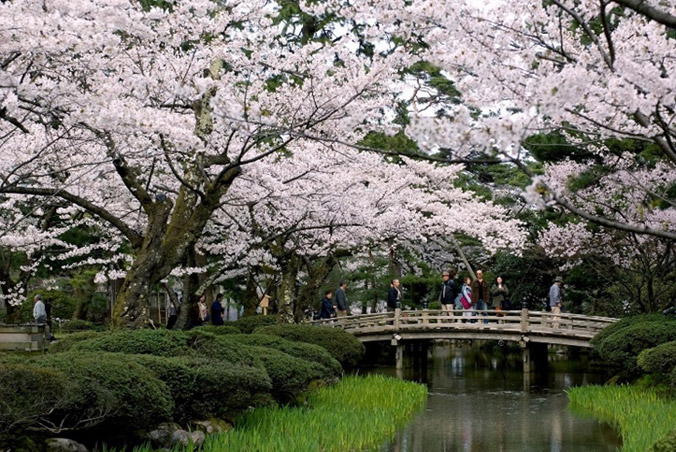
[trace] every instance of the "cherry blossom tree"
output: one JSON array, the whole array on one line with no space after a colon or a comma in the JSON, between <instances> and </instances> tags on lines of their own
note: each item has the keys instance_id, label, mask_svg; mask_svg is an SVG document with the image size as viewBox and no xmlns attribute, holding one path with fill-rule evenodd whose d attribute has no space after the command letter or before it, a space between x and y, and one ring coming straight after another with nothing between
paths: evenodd
<instances>
[{"instance_id":1,"label":"cherry blossom tree","mask_svg":"<svg viewBox=\"0 0 676 452\"><path fill-rule=\"evenodd\" d=\"M430 49L423 56L451 81L459 94L453 99L445 99L441 114L429 115L429 104L440 99L424 89L417 89L410 98L409 110L412 116L407 132L425 151L448 150L447 159L490 157L517 165L533 179L525 195L536 204L560 207L597 225L671 240L675 240L673 183L653 184L644 182L646 171L650 181L676 169L676 132L673 127L676 111L676 41L671 28L676 20L676 6L668 2L654 3L635 1L554 0L550 2L529 1L515 6L508 2L496 2L491 6L474 7L472 2L441 2L414 4L400 17L416 17L415 21L429 26L422 38ZM605 187L607 196L622 196L629 211L640 211L646 215L625 215L602 206L606 198L584 198L569 187L570 165L566 160L549 166L545 178L529 169L529 154L524 147L532 135L553 133L563 137L571 148L584 151L596 165L605 169L596 173L596 182ZM619 153L615 142L635 142L631 149ZM620 177L640 172L640 177Z\"/></svg>"},{"instance_id":2,"label":"cherry blossom tree","mask_svg":"<svg viewBox=\"0 0 676 452\"><path fill-rule=\"evenodd\" d=\"M145 8L135 1L49 1L17 0L0 5L0 132L3 160L0 176L0 194L17 199L37 197L62 200L106 228L113 228L132 250L133 262L123 270L124 280L114 309L114 323L141 326L147 322L147 291L188 260L189 254L235 180L247 171L247 166L274 153L290 152L314 135L324 138L338 137L351 141L359 124L374 122L382 116L392 87L384 85L407 57L406 52L392 51L367 57L360 53L358 40L350 34L329 43L288 39L274 19L279 6L265 1L239 2L196 0ZM362 37L377 33L385 40L396 16L386 2L381 2L380 12L391 18L373 25L359 8L337 3L343 16L359 21ZM318 6L311 13L321 17L327 4Z\"/></svg>"}]
</instances>

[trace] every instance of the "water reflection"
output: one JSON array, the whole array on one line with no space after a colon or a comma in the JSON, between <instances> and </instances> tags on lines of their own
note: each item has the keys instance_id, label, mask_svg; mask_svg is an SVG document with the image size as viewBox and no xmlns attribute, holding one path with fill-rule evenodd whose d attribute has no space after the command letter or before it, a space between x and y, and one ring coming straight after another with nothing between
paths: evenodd
<instances>
[{"instance_id":1,"label":"water reflection","mask_svg":"<svg viewBox=\"0 0 676 452\"><path fill-rule=\"evenodd\" d=\"M546 369L524 376L520 366L520 355L511 353L488 353L466 345L457 347L437 346L430 350L428 366L415 366L410 358L407 367L400 372L403 378L428 383L429 395L426 410L417 415L408 426L398 433L395 438L382 448L381 452L531 452L596 452L615 451L622 445L618 435L607 426L593 419L576 416L567 409L568 401L564 391L568 387L602 382L603 377L585 371L586 366L583 360L550 355ZM389 366L364 370L369 373L396 375L397 371Z\"/></svg>"}]
</instances>

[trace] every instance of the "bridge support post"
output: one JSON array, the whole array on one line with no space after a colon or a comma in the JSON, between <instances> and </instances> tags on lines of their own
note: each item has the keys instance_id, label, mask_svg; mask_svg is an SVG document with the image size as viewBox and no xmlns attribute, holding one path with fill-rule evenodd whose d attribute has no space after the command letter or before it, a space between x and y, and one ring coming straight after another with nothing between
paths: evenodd
<instances>
[{"instance_id":1,"label":"bridge support post","mask_svg":"<svg viewBox=\"0 0 676 452\"><path fill-rule=\"evenodd\" d=\"M396 370L403 370L404 364L404 347L405 346L400 343L399 342L396 346L395 358L396 360L395 366Z\"/></svg>"}]
</instances>

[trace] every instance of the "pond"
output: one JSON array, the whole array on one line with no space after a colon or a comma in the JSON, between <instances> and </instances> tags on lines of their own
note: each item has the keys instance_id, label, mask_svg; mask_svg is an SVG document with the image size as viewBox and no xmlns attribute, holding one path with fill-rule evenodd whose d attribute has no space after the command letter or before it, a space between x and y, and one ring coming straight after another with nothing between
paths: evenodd
<instances>
[{"instance_id":1,"label":"pond","mask_svg":"<svg viewBox=\"0 0 676 452\"><path fill-rule=\"evenodd\" d=\"M574 386L602 383L607 376L592 372L585 357L571 357L549 353L548 362L537 372L525 375L521 370L521 352L497 347L486 352L466 343L460 345L437 345L430 349L426 367L422 360L413 363L409 360L404 370L397 372L394 367L380 366L360 369L366 373L378 373L426 383L429 391L428 401L425 411L420 413L390 441L382 447L381 452L546 452L616 452L621 446L621 438L612 428L593 419L569 411L565 389Z\"/></svg>"}]
</instances>

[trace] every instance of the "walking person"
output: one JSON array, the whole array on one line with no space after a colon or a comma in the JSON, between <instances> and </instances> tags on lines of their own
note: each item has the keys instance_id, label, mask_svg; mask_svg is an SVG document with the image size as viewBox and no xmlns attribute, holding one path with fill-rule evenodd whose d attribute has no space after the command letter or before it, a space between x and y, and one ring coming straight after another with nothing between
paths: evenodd
<instances>
[{"instance_id":1,"label":"walking person","mask_svg":"<svg viewBox=\"0 0 676 452\"><path fill-rule=\"evenodd\" d=\"M387 312L394 312L395 308L401 307L401 296L400 281L397 279L393 279L391 282L390 288L388 292L387 303Z\"/></svg>"},{"instance_id":2,"label":"walking person","mask_svg":"<svg viewBox=\"0 0 676 452\"><path fill-rule=\"evenodd\" d=\"M41 294L36 294L34 298L34 303L33 316L37 325L45 325L45 339L51 341L55 340L51 333L50 326L48 322L48 315L46 306L42 299Z\"/></svg>"},{"instance_id":3,"label":"walking person","mask_svg":"<svg viewBox=\"0 0 676 452\"><path fill-rule=\"evenodd\" d=\"M498 276L495 283L492 286L490 291L492 298L492 308L497 311L507 310L507 298L509 294L509 290L507 286L504 282L502 277ZM504 316L504 314L499 313L498 316Z\"/></svg>"},{"instance_id":4,"label":"walking person","mask_svg":"<svg viewBox=\"0 0 676 452\"><path fill-rule=\"evenodd\" d=\"M348 314L348 304L346 294L347 283L342 279L339 284L339 287L336 291L335 297L336 299L336 317L346 317Z\"/></svg>"},{"instance_id":5,"label":"walking person","mask_svg":"<svg viewBox=\"0 0 676 452\"><path fill-rule=\"evenodd\" d=\"M325 297L322 301L320 311L320 319L329 319L333 317L335 313L333 306L332 297L332 291L328 289L325 293Z\"/></svg>"},{"instance_id":6,"label":"walking person","mask_svg":"<svg viewBox=\"0 0 676 452\"><path fill-rule=\"evenodd\" d=\"M457 290L454 282L455 272L452 270L448 271L442 271L442 281L440 290L439 301L441 304L442 311L451 313L454 308L454 302L457 294Z\"/></svg>"},{"instance_id":7,"label":"walking person","mask_svg":"<svg viewBox=\"0 0 676 452\"><path fill-rule=\"evenodd\" d=\"M214 301L211 306L211 320L212 324L217 326L224 325L224 309L222 305L223 295L222 293L218 293Z\"/></svg>"},{"instance_id":8,"label":"walking person","mask_svg":"<svg viewBox=\"0 0 676 452\"><path fill-rule=\"evenodd\" d=\"M554 281L553 285L550 287L549 294L549 305L551 309L552 317L552 328L558 328L560 323L560 318L561 310L563 302L563 298L562 294L561 287L563 283L563 279L561 276L557 276Z\"/></svg>"},{"instance_id":9,"label":"walking person","mask_svg":"<svg viewBox=\"0 0 676 452\"><path fill-rule=\"evenodd\" d=\"M462 315L463 319L470 318L471 320L472 314L472 304L471 279L468 275L463 282L459 296L463 311Z\"/></svg>"},{"instance_id":10,"label":"walking person","mask_svg":"<svg viewBox=\"0 0 676 452\"><path fill-rule=\"evenodd\" d=\"M200 325L204 325L205 323L209 318L209 316L206 301L206 295L202 294L198 302L198 309L199 313Z\"/></svg>"},{"instance_id":11,"label":"walking person","mask_svg":"<svg viewBox=\"0 0 676 452\"><path fill-rule=\"evenodd\" d=\"M488 283L483 278L483 271L479 269L476 272L477 279L472 282L471 288L472 302L475 312L482 312L483 323L488 324L487 315L487 305L490 300L490 291Z\"/></svg>"}]
</instances>

